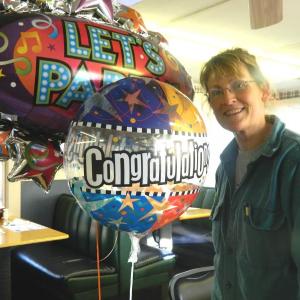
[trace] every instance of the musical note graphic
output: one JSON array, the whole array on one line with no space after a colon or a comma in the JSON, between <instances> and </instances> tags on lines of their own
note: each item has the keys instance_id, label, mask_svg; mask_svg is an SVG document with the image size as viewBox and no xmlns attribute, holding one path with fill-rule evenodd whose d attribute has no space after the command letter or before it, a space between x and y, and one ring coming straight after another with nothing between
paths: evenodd
<instances>
[{"instance_id":1,"label":"musical note graphic","mask_svg":"<svg viewBox=\"0 0 300 300\"><path fill-rule=\"evenodd\" d=\"M16 67L16 73L19 75L25 75L31 72L32 68L32 67L31 63L29 59L24 57L20 57L18 58L12 59L4 61L0 61L0 66L6 65L18 62L22 62L25 64L25 68L22 68ZM8 47L8 39L6 35L4 33L0 32L0 38L4 39L3 40L3 44L0 48L0 53L4 52Z\"/></svg>"},{"instance_id":2,"label":"musical note graphic","mask_svg":"<svg viewBox=\"0 0 300 300\"><path fill-rule=\"evenodd\" d=\"M38 53L42 50L42 47L40 37L37 31L34 32L21 32L20 40L21 40L22 45L17 48L17 52L20 54L24 54L28 52L28 45L27 40L32 39L36 40L36 44L31 47L33 48L31 48L33 52Z\"/></svg>"},{"instance_id":3,"label":"musical note graphic","mask_svg":"<svg viewBox=\"0 0 300 300\"><path fill-rule=\"evenodd\" d=\"M36 19L32 21L32 26L38 29L42 30L47 29L50 27L52 27L53 31L49 36L51 39L56 39L58 35L58 30L56 26L54 24L53 26L52 20L49 16L41 14L46 20L40 19ZM40 24L46 24L44 25L38 25Z\"/></svg>"}]
</instances>

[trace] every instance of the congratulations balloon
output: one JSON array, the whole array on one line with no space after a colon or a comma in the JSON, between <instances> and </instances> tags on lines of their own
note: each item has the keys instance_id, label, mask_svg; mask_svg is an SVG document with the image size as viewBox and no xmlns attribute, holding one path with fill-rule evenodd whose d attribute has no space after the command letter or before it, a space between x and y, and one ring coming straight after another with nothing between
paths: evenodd
<instances>
[{"instance_id":1,"label":"congratulations balloon","mask_svg":"<svg viewBox=\"0 0 300 300\"><path fill-rule=\"evenodd\" d=\"M136 34L108 24L96 23L83 19L42 14L16 13L1 14L0 23L0 112L17 115L20 123L27 127L39 128L45 132L53 131L66 132L69 124L76 114L82 102L89 98L103 86L125 77L134 75L155 78L170 83L191 98L193 94L193 90L191 80L183 67L169 52Z\"/></svg>"},{"instance_id":2,"label":"congratulations balloon","mask_svg":"<svg viewBox=\"0 0 300 300\"><path fill-rule=\"evenodd\" d=\"M125 231L137 233L146 233L161 227L172 221L185 211L195 199L204 180L208 168L209 152L205 125L199 113L191 101L173 86L150 78L126 78L102 88L100 92L84 103L76 121L72 122L65 145L64 160L64 168L72 191L82 207L94 218L104 225L108 225Z\"/></svg>"}]
</instances>

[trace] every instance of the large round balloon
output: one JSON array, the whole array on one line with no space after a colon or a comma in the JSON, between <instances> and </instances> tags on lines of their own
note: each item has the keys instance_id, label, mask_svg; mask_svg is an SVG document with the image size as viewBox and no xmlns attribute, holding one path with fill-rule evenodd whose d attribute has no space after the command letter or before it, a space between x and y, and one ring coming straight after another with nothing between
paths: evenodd
<instances>
[{"instance_id":1,"label":"large round balloon","mask_svg":"<svg viewBox=\"0 0 300 300\"><path fill-rule=\"evenodd\" d=\"M209 150L205 125L199 113L191 101L173 86L150 78L131 78L123 79L102 88L100 92L84 103L76 121L72 122L66 141L64 155L64 169L72 191L83 209L102 224L112 226L117 229L137 233L148 233L163 226L172 221L180 215L189 207L196 197L207 173L209 157Z\"/></svg>"},{"instance_id":2,"label":"large round balloon","mask_svg":"<svg viewBox=\"0 0 300 300\"><path fill-rule=\"evenodd\" d=\"M181 64L168 52L164 49L134 33L108 24L93 22L83 19L43 14L16 13L1 14L0 23L0 112L8 114L17 115L20 123L26 127L40 128L44 132L54 131L66 132L69 124L76 114L82 102L89 98L103 86L128 76L142 76L154 78L171 84L189 97L193 98L193 89L191 79Z\"/></svg>"}]
</instances>

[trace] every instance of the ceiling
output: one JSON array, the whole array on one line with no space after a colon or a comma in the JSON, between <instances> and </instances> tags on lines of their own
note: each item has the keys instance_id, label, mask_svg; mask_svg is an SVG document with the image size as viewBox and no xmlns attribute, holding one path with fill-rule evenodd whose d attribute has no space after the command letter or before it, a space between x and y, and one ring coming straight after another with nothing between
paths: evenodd
<instances>
[{"instance_id":1,"label":"ceiling","mask_svg":"<svg viewBox=\"0 0 300 300\"><path fill-rule=\"evenodd\" d=\"M246 48L257 56L263 70L272 83L277 83L292 79L300 78L300 0L283 0L283 22L261 29L251 29L250 22L248 0L144 0L132 5L126 4L137 10L142 16L148 30L157 31L164 35L169 43L169 49L182 63L197 83L201 64L220 50L237 46ZM125 4L126 0L119 0Z\"/></svg>"}]
</instances>

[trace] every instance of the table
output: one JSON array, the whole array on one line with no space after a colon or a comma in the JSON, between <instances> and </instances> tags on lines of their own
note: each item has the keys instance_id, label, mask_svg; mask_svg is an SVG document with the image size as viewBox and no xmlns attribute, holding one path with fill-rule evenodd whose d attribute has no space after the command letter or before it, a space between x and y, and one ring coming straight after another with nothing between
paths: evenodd
<instances>
[{"instance_id":1,"label":"table","mask_svg":"<svg viewBox=\"0 0 300 300\"><path fill-rule=\"evenodd\" d=\"M198 208L194 207L189 207L179 218L179 220L197 219L202 218L206 218L210 217L211 213L211 209Z\"/></svg>"},{"instance_id":2,"label":"table","mask_svg":"<svg viewBox=\"0 0 300 300\"><path fill-rule=\"evenodd\" d=\"M65 239L69 237L68 234L52 229L48 227L44 227L43 229L38 229L18 232L7 229L3 227L3 221L1 218L0 223L0 248L4 248L9 247L37 243ZM11 218L8 222L12 222L15 218ZM33 222L28 221L27 222L31 223ZM22 219L20 220L27 221Z\"/></svg>"},{"instance_id":3,"label":"table","mask_svg":"<svg viewBox=\"0 0 300 300\"><path fill-rule=\"evenodd\" d=\"M46 227L41 229L37 229L25 231L16 232L11 230L4 227L4 220L0 218L0 300L11 300L11 268L10 264L11 252L11 248L15 246L44 242L65 239L69 237L68 234ZM8 222L14 221L14 218L10 218ZM34 223L27 221L28 223L39 225L39 224Z\"/></svg>"}]
</instances>

